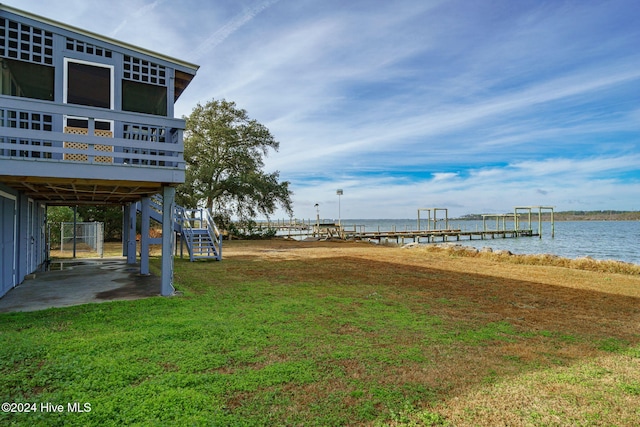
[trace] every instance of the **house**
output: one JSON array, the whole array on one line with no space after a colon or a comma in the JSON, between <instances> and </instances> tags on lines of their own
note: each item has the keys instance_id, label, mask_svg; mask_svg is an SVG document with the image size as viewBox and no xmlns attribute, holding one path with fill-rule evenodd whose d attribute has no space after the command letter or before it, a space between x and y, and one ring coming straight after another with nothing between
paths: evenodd
<instances>
[{"instance_id":1,"label":"house","mask_svg":"<svg viewBox=\"0 0 640 427\"><path fill-rule=\"evenodd\" d=\"M45 236L46 206L57 205L71 206L80 204L124 206L127 237L123 248L129 262L136 263L135 219L137 210L143 211L143 224L148 224L150 197L162 194L162 282L161 295L172 294L172 250L174 235L175 187L184 181L183 138L185 120L173 118L174 104L195 76L198 66L0 4L0 297L21 282L45 261L47 254ZM148 252L141 251L141 274L148 274ZM143 231L143 244L149 244Z\"/></svg>"}]
</instances>

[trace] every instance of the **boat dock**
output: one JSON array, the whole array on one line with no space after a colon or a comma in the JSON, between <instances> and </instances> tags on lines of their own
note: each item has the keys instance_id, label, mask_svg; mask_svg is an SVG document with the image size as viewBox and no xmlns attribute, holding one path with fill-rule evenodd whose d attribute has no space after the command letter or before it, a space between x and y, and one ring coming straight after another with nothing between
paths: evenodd
<instances>
[{"instance_id":1,"label":"boat dock","mask_svg":"<svg viewBox=\"0 0 640 427\"><path fill-rule=\"evenodd\" d=\"M541 215L543 209L551 210L551 237L555 232L553 217L553 207L539 206L520 206L514 208L514 213L506 214L482 214L482 228L474 231L449 228L448 210L444 208L419 208L416 229L412 230L396 230L394 226L389 230L380 230L380 226L375 230L368 229L364 226L354 225L344 225L339 221L321 221L318 217L315 222L296 220L279 220L275 222L259 222L257 227L277 230L280 236L303 239L308 238L376 241L381 243L394 242L398 244L404 244L409 242L424 243L451 242L465 240L479 240L527 237L541 237L542 224ZM533 209L538 209L538 227L536 231L533 227ZM444 218L437 219L438 212L444 213ZM421 218L421 212L427 212L427 218ZM495 218L495 227L492 225Z\"/></svg>"},{"instance_id":2,"label":"boat dock","mask_svg":"<svg viewBox=\"0 0 640 427\"><path fill-rule=\"evenodd\" d=\"M539 234L530 229L526 230L493 230L471 231L464 231L457 229L445 229L439 230L389 231L376 231L352 232L348 230L343 230L343 239L364 240L373 240L381 242L390 242L395 241L396 244L404 244L408 241L418 243L428 243L445 242L467 240L480 240L502 238L509 238L538 236Z\"/></svg>"}]
</instances>

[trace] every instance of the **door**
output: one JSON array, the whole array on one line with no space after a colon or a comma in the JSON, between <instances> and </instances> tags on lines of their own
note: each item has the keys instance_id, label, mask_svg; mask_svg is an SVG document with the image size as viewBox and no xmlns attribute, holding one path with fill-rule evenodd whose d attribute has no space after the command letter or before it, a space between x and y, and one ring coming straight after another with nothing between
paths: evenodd
<instances>
[{"instance_id":1,"label":"door","mask_svg":"<svg viewBox=\"0 0 640 427\"><path fill-rule=\"evenodd\" d=\"M35 241L36 243L35 217L36 214L35 209L35 205L33 200L29 198L28 202L28 206L27 215L28 215L27 224L28 229L27 234L27 273L31 273L35 271L36 267L36 248Z\"/></svg>"},{"instance_id":2,"label":"door","mask_svg":"<svg viewBox=\"0 0 640 427\"><path fill-rule=\"evenodd\" d=\"M16 198L6 193L0 192L0 296L3 295L16 285L15 273L16 269L16 224Z\"/></svg>"}]
</instances>

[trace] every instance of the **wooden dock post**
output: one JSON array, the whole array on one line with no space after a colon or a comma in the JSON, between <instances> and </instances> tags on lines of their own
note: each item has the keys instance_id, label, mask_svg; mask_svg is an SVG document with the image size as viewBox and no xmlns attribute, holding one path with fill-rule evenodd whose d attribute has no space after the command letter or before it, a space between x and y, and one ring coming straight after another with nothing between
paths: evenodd
<instances>
[{"instance_id":1,"label":"wooden dock post","mask_svg":"<svg viewBox=\"0 0 640 427\"><path fill-rule=\"evenodd\" d=\"M538 209L538 236L541 240L542 236L542 210L550 210L551 234L552 239L555 235L554 208L555 207L549 206L518 206L514 208L515 231L519 234L519 221L518 210L526 210L528 213L528 219L529 231L533 236L533 231L531 221L532 209Z\"/></svg>"},{"instance_id":2,"label":"wooden dock post","mask_svg":"<svg viewBox=\"0 0 640 427\"><path fill-rule=\"evenodd\" d=\"M449 230L448 215L448 208L419 208L417 211L417 230L420 231L421 229L421 222L420 211L427 211L428 215L427 226L427 231L431 231L431 213L433 210L433 220L434 230L438 229L437 228L437 211L445 211L445 230Z\"/></svg>"},{"instance_id":3,"label":"wooden dock post","mask_svg":"<svg viewBox=\"0 0 640 427\"><path fill-rule=\"evenodd\" d=\"M469 240L480 240L502 238L517 238L521 236L536 236L532 227L532 210L536 209L538 213L538 238L542 236L542 216L543 210L550 210L551 230L551 236L555 237L554 208L546 206L516 206L513 214L482 214L482 229L477 223L474 230L449 229L448 212L447 208L422 208L418 210L418 230L411 230L406 224L403 231L396 230L396 225L392 225L389 230L383 231L379 224L376 231L367 231L364 225L352 225L353 229L335 223L321 222L318 210L315 222L311 219L298 221L292 219L272 222L268 220L263 222L260 226L276 227L280 231L285 231L285 235L301 238L306 236L351 239L375 240L381 243L388 243L394 240L396 244L405 244L407 239L411 242L419 244L423 242L429 243L454 241ZM445 211L445 222L446 228L438 228L436 209ZM422 226L420 215L421 210L426 210L428 214L428 224L425 231ZM495 217L496 225L495 229L489 229L487 222L487 217ZM528 223L526 228L522 228L521 219L523 209L527 214ZM508 229L506 220L513 215L514 230ZM431 211L435 213L431 219Z\"/></svg>"}]
</instances>

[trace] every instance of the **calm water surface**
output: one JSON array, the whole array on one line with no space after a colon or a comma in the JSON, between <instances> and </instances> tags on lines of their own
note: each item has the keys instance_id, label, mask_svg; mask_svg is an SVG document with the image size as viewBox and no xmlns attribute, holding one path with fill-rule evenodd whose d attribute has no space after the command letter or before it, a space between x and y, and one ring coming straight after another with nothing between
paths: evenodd
<instances>
[{"instance_id":1,"label":"calm water surface","mask_svg":"<svg viewBox=\"0 0 640 427\"><path fill-rule=\"evenodd\" d=\"M576 258L588 256L599 260L617 260L636 264L640 264L640 221L557 221L555 225L555 237L551 238L551 224L547 222L542 222L542 238L535 237L477 240L462 240L458 243L475 247L479 249L486 246L491 248L508 250L515 254L552 254L568 258ZM394 226L396 231L417 230L417 220L356 220L346 219L341 222L346 227L357 226L359 231L363 226L367 231L385 231L392 230ZM482 221L461 221L449 220L449 228L470 231L482 230ZM487 221L487 229L496 229L495 221ZM538 231L538 223L534 220L532 224L533 231ZM444 223L438 222L437 229L445 228ZM513 224L507 221L506 228L513 229ZM426 229L426 223L422 223L421 228ZM502 222L498 227L502 228Z\"/></svg>"}]
</instances>

